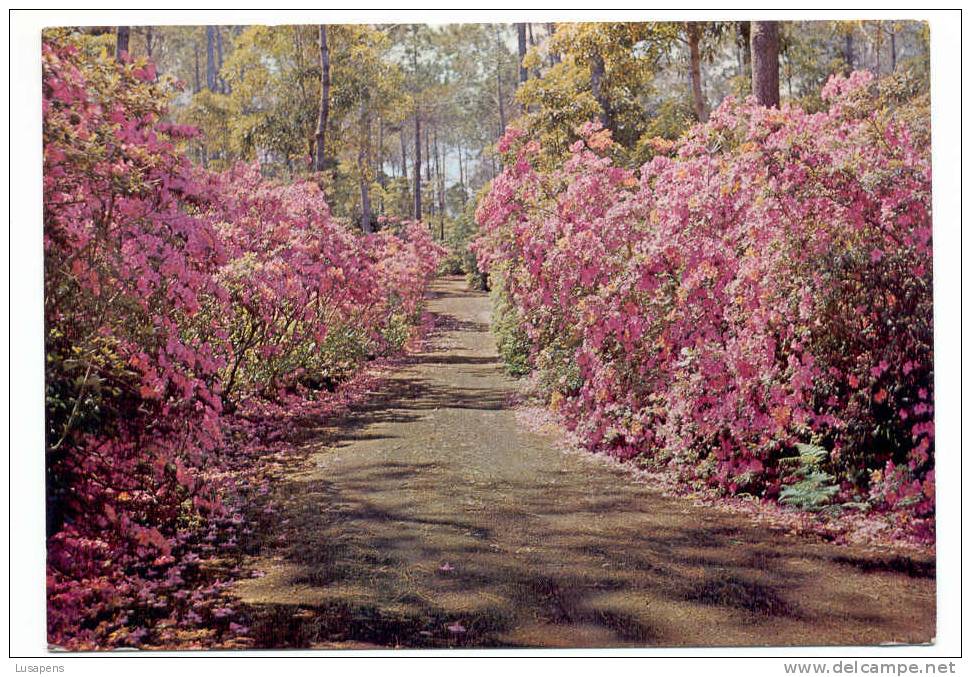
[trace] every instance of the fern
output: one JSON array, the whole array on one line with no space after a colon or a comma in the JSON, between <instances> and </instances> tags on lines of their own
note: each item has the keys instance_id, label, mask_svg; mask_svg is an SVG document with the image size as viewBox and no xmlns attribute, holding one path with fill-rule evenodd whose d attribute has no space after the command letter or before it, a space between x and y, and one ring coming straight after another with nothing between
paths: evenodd
<instances>
[{"instance_id":1,"label":"fern","mask_svg":"<svg viewBox=\"0 0 971 677\"><path fill-rule=\"evenodd\" d=\"M801 479L797 482L783 488L779 498L780 502L805 510L816 511L826 508L832 498L838 491L838 487L833 483L835 478L819 467L829 457L826 449L818 445L797 443L798 456L783 458L782 462L798 465L793 473Z\"/></svg>"}]
</instances>

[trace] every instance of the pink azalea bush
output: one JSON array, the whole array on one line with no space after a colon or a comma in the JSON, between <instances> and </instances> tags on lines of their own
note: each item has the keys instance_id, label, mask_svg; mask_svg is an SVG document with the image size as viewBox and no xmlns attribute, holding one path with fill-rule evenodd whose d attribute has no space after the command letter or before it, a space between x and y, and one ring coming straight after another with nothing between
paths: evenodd
<instances>
[{"instance_id":1,"label":"pink azalea bush","mask_svg":"<svg viewBox=\"0 0 971 677\"><path fill-rule=\"evenodd\" d=\"M933 528L934 472L930 161L923 130L909 118L895 115L874 104L875 86L867 72L846 77L834 77L822 92L830 110L812 115L792 106L777 110L731 99L676 143L658 144L656 157L637 172L613 164L610 134L591 123L582 130L567 159L551 172L540 170L540 145L511 129L501 141L505 168L477 210L482 233L473 247L527 339L529 364L543 375L552 405L588 448L650 465L676 468L684 480L772 498L796 479L783 457L794 456L797 442L825 447L825 467L840 485L838 500L900 511L925 530Z\"/></svg>"},{"instance_id":2,"label":"pink azalea bush","mask_svg":"<svg viewBox=\"0 0 971 677\"><path fill-rule=\"evenodd\" d=\"M238 501L227 507L225 497L238 495L240 459L257 464L270 431L246 435L247 415L267 402L322 400L374 358L400 352L418 320L423 295L443 252L422 224L405 224L399 234L356 235L333 219L315 183L281 185L265 181L252 166L213 176L191 166L179 147L194 131L164 122L166 95L150 63L124 63L84 52L83 43L56 38L43 43L44 217L48 512L48 630L51 643L72 648L211 642L246 633L219 595L227 582L205 575L202 565L218 545L231 545L244 525Z\"/></svg>"},{"instance_id":3,"label":"pink azalea bush","mask_svg":"<svg viewBox=\"0 0 971 677\"><path fill-rule=\"evenodd\" d=\"M227 172L207 175L208 214L231 258L216 276L229 295L228 304L216 304L203 320L207 324L226 320L227 336L216 336L229 351L222 380L224 397L239 392L277 395L301 386L331 388L356 370L362 359L399 350L406 336L399 329L416 323L425 288L441 252L424 225L416 223L402 224L400 236L388 230L361 237L332 219L319 187L310 181L281 185L263 180L256 166L241 166Z\"/></svg>"}]
</instances>

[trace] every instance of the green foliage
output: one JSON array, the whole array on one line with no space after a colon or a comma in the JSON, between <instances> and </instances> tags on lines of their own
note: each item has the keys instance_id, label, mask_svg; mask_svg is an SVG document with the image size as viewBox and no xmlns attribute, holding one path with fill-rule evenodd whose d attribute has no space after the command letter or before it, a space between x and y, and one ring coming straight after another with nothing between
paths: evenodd
<instances>
[{"instance_id":1,"label":"green foliage","mask_svg":"<svg viewBox=\"0 0 971 677\"><path fill-rule=\"evenodd\" d=\"M466 201L464 210L457 218L453 220L446 232L446 239L445 243L449 253L443 260L441 267L441 272L453 275L464 274L471 288L483 290L487 289L487 277L478 267L476 257L469 247L472 240L479 232L474 218L475 201ZM456 201L460 198L464 198L466 192L464 188L459 191L455 191Z\"/></svg>"},{"instance_id":2,"label":"green foliage","mask_svg":"<svg viewBox=\"0 0 971 677\"><path fill-rule=\"evenodd\" d=\"M536 364L540 374L541 382L544 392L552 394L568 395L576 393L584 383L575 359L576 347L559 335L547 342L537 356Z\"/></svg>"},{"instance_id":3,"label":"green foliage","mask_svg":"<svg viewBox=\"0 0 971 677\"><path fill-rule=\"evenodd\" d=\"M383 213L393 219L409 219L412 213L413 194L410 180L405 177L397 177L386 182L375 194L375 202L383 205Z\"/></svg>"},{"instance_id":4,"label":"green foliage","mask_svg":"<svg viewBox=\"0 0 971 677\"><path fill-rule=\"evenodd\" d=\"M561 56L561 61L547 70L542 78L529 80L520 87L516 95L526 112L518 124L540 143L553 160L566 154L570 145L577 139L576 129L585 122L602 115L608 118L614 138L624 147L632 147L645 132L648 118L645 114L644 96L652 91L654 74L659 70L661 60L677 39L680 29L677 24L653 22L635 23L591 23L559 24L548 48ZM595 97L592 80L595 61L603 64L603 80L600 84L600 98Z\"/></svg>"},{"instance_id":5,"label":"green foliage","mask_svg":"<svg viewBox=\"0 0 971 677\"><path fill-rule=\"evenodd\" d=\"M180 121L199 127L204 135L192 145L196 158L212 169L224 169L239 161L260 161L264 174L287 178L311 171L321 92L318 27L313 25L294 26L249 26L232 39L233 47L219 72L225 91L199 90L179 112ZM331 83L326 152L333 166L327 181L327 197L336 215L358 222L361 214L361 183L376 186L378 177L371 146L379 117L386 123L400 122L409 109L400 67L387 56L392 44L385 32L363 25L328 26Z\"/></svg>"},{"instance_id":6,"label":"green foliage","mask_svg":"<svg viewBox=\"0 0 971 677\"><path fill-rule=\"evenodd\" d=\"M530 138L538 138L543 148L548 150L548 154L556 158L566 154L570 145L577 137L575 130L584 123L598 115L600 108L589 90L589 76L584 74L582 69L569 62L561 62L547 71L542 78L529 80L517 90L517 97L529 111L518 122L529 134Z\"/></svg>"},{"instance_id":7,"label":"green foliage","mask_svg":"<svg viewBox=\"0 0 971 677\"><path fill-rule=\"evenodd\" d=\"M384 346L381 354L392 355L401 351L412 334L412 329L418 318L410 317L405 313L400 311L396 311L391 313L385 325L382 329L381 334L383 340Z\"/></svg>"},{"instance_id":8,"label":"green foliage","mask_svg":"<svg viewBox=\"0 0 971 677\"><path fill-rule=\"evenodd\" d=\"M826 507L839 490L838 486L833 484L834 477L820 468L828 460L829 455L825 448L814 444L796 443L798 455L781 459L783 463L797 466L793 473L800 478L796 483L786 486L780 491L779 502L809 511L818 511Z\"/></svg>"},{"instance_id":9,"label":"green foliage","mask_svg":"<svg viewBox=\"0 0 971 677\"><path fill-rule=\"evenodd\" d=\"M644 137L658 137L669 140L675 140L683 134L694 121L694 115L689 102L683 98L669 98L662 101L645 129Z\"/></svg>"},{"instance_id":10,"label":"green foliage","mask_svg":"<svg viewBox=\"0 0 971 677\"><path fill-rule=\"evenodd\" d=\"M657 139L672 141L677 139L695 122L694 113L688 100L682 97L663 99L645 127L644 132L637 142L631 154L632 164L641 165L649 161L655 154L654 145Z\"/></svg>"},{"instance_id":11,"label":"green foliage","mask_svg":"<svg viewBox=\"0 0 971 677\"><path fill-rule=\"evenodd\" d=\"M356 371L374 349L374 342L360 326L349 324L342 324L330 330L319 348L319 366L308 370L311 373L319 373L326 381L339 384Z\"/></svg>"},{"instance_id":12,"label":"green foliage","mask_svg":"<svg viewBox=\"0 0 971 677\"><path fill-rule=\"evenodd\" d=\"M524 325L514 305L506 298L501 285L496 285L492 290L493 307L492 330L496 338L498 350L507 372L514 376L521 376L529 373L532 369L529 358L530 342L525 332Z\"/></svg>"},{"instance_id":13,"label":"green foliage","mask_svg":"<svg viewBox=\"0 0 971 677\"><path fill-rule=\"evenodd\" d=\"M45 391L48 446L55 449L69 431L88 433L96 430L112 417L112 408L104 405L120 397L124 388L128 389L137 379L137 375L127 368L117 351L117 342L109 336L90 335L85 343L77 342L77 337L68 337L61 328L51 327L46 336L46 359L48 375L56 373L58 377L45 379Z\"/></svg>"}]
</instances>

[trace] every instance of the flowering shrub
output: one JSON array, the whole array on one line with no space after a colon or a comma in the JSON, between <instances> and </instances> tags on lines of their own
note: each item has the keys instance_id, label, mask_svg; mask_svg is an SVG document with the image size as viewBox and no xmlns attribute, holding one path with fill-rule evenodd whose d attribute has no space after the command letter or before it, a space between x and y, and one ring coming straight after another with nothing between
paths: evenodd
<instances>
[{"instance_id":1,"label":"flowering shrub","mask_svg":"<svg viewBox=\"0 0 971 677\"><path fill-rule=\"evenodd\" d=\"M904 508L917 518L932 515L934 502L930 167L920 116L899 116L872 103L878 92L867 72L833 78L823 92L830 110L812 115L792 106L777 110L729 100L677 142L658 142L654 159L636 172L613 165L609 133L587 124L563 165L546 173L537 168L538 144L511 129L499 145L507 160L476 214L483 233L474 245L482 269L489 271L520 316L530 343L530 363L544 373L553 406L590 449L678 468L684 479L771 497L798 480L781 458L794 455L797 443L821 444L829 453L822 466L840 480L840 501L864 494L879 508Z\"/></svg>"},{"instance_id":2,"label":"flowering shrub","mask_svg":"<svg viewBox=\"0 0 971 677\"><path fill-rule=\"evenodd\" d=\"M220 532L240 526L239 513L227 514L222 499L234 468L232 444L260 445L260 437L224 434L246 424L233 411L281 396L311 398L322 388L333 389L360 369L366 359L400 350L418 318L423 294L443 252L421 224L407 224L402 234L356 235L334 221L314 184L276 185L263 180L252 166L212 176L190 166L178 145L194 131L163 122L165 93L150 63L124 63L84 53L82 43L57 36L43 43L44 220L48 510L48 630L51 643L77 648L201 641L243 633L218 595L225 584L203 576L200 564Z\"/></svg>"},{"instance_id":3,"label":"flowering shrub","mask_svg":"<svg viewBox=\"0 0 971 677\"><path fill-rule=\"evenodd\" d=\"M214 307L206 325L226 323L226 338L229 355L222 377L224 398L255 391L266 397L297 386L333 389L367 358L401 349L404 338L399 328L415 323L428 280L441 253L425 225L406 223L400 236L385 231L361 238L333 220L319 188L313 181L282 185L265 181L254 166L242 166L221 174L208 176L209 214L231 259L219 272L218 279L229 295L229 303Z\"/></svg>"}]
</instances>

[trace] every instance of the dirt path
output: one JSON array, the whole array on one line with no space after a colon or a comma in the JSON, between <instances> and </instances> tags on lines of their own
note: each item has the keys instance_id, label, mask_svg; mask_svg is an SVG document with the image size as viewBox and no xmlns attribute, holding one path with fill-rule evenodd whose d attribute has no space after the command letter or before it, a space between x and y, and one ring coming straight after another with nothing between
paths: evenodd
<instances>
[{"instance_id":1,"label":"dirt path","mask_svg":"<svg viewBox=\"0 0 971 677\"><path fill-rule=\"evenodd\" d=\"M279 481L273 494L284 503L252 564L267 576L239 583L235 591L250 608L259 646L554 646L812 645L928 642L935 634L934 562L828 546L775 533L736 517L664 496L600 462L557 450L546 438L523 431L506 402L516 385L501 372L489 326L490 306L486 295L469 291L455 278L436 282L429 306L450 324L433 347L390 378L380 397L342 422L340 438L314 452L306 468Z\"/></svg>"}]
</instances>

